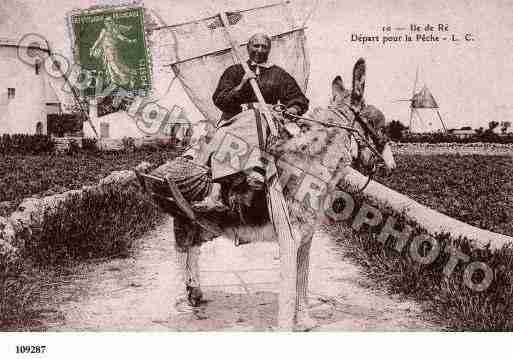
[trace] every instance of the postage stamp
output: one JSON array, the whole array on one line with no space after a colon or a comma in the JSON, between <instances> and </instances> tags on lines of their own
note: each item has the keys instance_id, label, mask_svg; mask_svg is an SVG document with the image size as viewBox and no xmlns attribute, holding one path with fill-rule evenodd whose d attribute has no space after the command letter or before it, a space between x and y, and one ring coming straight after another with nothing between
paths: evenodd
<instances>
[{"instance_id":1,"label":"postage stamp","mask_svg":"<svg viewBox=\"0 0 513 359\"><path fill-rule=\"evenodd\" d=\"M89 96L95 96L94 91L110 87L119 88L131 93L146 94L151 88L151 59L147 49L144 28L144 8L133 6L120 6L116 7L96 8L82 10L76 10L70 13L69 18L74 58L75 62L92 73L95 84L85 92Z\"/></svg>"}]
</instances>

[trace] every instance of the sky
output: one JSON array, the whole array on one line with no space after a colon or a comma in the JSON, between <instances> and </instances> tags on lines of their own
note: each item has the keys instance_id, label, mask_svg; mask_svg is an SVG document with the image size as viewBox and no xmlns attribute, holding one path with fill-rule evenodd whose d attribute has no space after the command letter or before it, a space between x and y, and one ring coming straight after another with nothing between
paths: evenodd
<instances>
[{"instance_id":1,"label":"sky","mask_svg":"<svg viewBox=\"0 0 513 359\"><path fill-rule=\"evenodd\" d=\"M405 0L386 1L382 0L350 1L314 0L292 0L290 6L299 22L308 16L307 43L311 63L308 95L313 106L326 106L331 90L331 80L339 74L349 85L353 64L361 56L367 61L366 101L381 109L388 120L397 119L407 124L409 117L408 103L396 100L411 98L417 68L419 69L418 88L425 84L431 91L440 106L440 113L449 128L465 126L486 127L489 121L513 121L513 0L491 0L486 2L475 0L431 0L427 1ZM84 8L93 5L115 3L111 1L73 0L48 0L43 3L35 0L0 0L0 37L17 38L28 32L36 32L47 38L55 51L69 57L71 46L65 18L69 10ZM219 12L253 7L276 2L272 0L232 0L220 1L194 0L145 0L143 4L167 24L174 24L207 16ZM394 42L386 44L371 42L365 44L351 40L351 35L383 36L382 27L389 25L393 28L402 27L409 28L411 24L424 25L448 24L448 34L456 34L460 39L467 33L472 34L474 41L446 42ZM178 86L174 86L172 98L186 109L193 118L199 115ZM396 35L404 35L405 31L390 31Z\"/></svg>"}]
</instances>

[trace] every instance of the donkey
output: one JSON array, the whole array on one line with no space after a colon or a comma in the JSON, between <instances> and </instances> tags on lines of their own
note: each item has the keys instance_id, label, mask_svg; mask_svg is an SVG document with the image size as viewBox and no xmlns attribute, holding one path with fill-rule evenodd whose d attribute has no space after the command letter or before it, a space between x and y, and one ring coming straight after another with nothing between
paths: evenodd
<instances>
[{"instance_id":1,"label":"donkey","mask_svg":"<svg viewBox=\"0 0 513 359\"><path fill-rule=\"evenodd\" d=\"M236 220L224 214L213 219L225 235L237 241L277 240L279 245L281 285L279 300L278 327L282 330L307 330L316 326L316 322L309 316L307 295L309 271L309 259L312 237L326 218L332 198L330 195L344 176L344 169L353 164L355 160L365 163L370 161L371 148L362 143L374 143L380 154L386 168L390 171L396 167L390 147L384 139L379 137L379 126L384 125L384 116L377 108L364 104L363 97L365 82L365 62L361 58L355 65L353 73L353 85L351 90L346 89L339 75L333 80L330 106L324 109L318 108L311 112L309 116L295 119L292 125L299 127L294 136L287 131L267 150L272 159L266 173L267 182L265 188L255 189L250 187L242 174L231 178L230 183L223 185L223 197L237 213ZM213 238L198 225L184 218L175 217L175 239L182 244L177 248L178 262L181 266L190 304L195 307L201 303L201 294L198 261L201 243ZM238 115L237 121L255 121L254 112L246 111ZM364 141L356 141L355 130Z\"/></svg>"}]
</instances>

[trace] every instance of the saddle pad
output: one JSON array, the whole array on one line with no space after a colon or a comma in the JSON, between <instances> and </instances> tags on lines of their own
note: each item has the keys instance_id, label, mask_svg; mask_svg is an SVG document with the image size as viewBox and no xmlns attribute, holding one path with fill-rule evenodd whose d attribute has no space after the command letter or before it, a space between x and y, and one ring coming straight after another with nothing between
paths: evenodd
<instances>
[{"instance_id":1,"label":"saddle pad","mask_svg":"<svg viewBox=\"0 0 513 359\"><path fill-rule=\"evenodd\" d=\"M216 181L233 174L251 169L255 167L266 170L266 164L260 159L266 155L261 153L255 114L255 111L245 111L233 117L224 125L217 130L207 148L207 153L212 154L211 158L212 176ZM263 128L263 138L266 139L268 135L268 128L266 122L262 120Z\"/></svg>"},{"instance_id":2,"label":"saddle pad","mask_svg":"<svg viewBox=\"0 0 513 359\"><path fill-rule=\"evenodd\" d=\"M211 190L212 184L211 176L208 168L183 157L177 157L152 171L150 174L163 179L168 178L174 182L186 200L190 202L199 201L206 197ZM164 185L157 182L152 182L152 189L154 192L164 196L172 196L167 184Z\"/></svg>"}]
</instances>

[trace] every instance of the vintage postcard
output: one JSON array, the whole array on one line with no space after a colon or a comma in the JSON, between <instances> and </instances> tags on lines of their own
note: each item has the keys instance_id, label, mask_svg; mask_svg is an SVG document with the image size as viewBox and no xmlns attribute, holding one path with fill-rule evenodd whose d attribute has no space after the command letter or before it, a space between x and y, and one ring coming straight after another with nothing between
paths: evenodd
<instances>
[{"instance_id":1,"label":"vintage postcard","mask_svg":"<svg viewBox=\"0 0 513 359\"><path fill-rule=\"evenodd\" d=\"M373 332L452 332L509 332L513 329L513 86L513 2L498 0L414 1L248 0L147 0L143 1L99 0L2 0L0 7L0 332L40 333L37 338L14 339L6 349L7 357L33 354L50 357L68 342L51 342L50 332L101 333L98 341L124 334L195 332L308 332L323 333L319 339L338 344L332 333ZM211 348L194 333L184 349ZM368 346L380 350L391 342L369 346L363 333L355 353ZM247 343L232 339L244 353L255 346L250 336ZM136 355L129 347L138 343L137 336L124 346L127 356ZM301 341L282 348L295 348L305 356Z\"/></svg>"}]
</instances>

